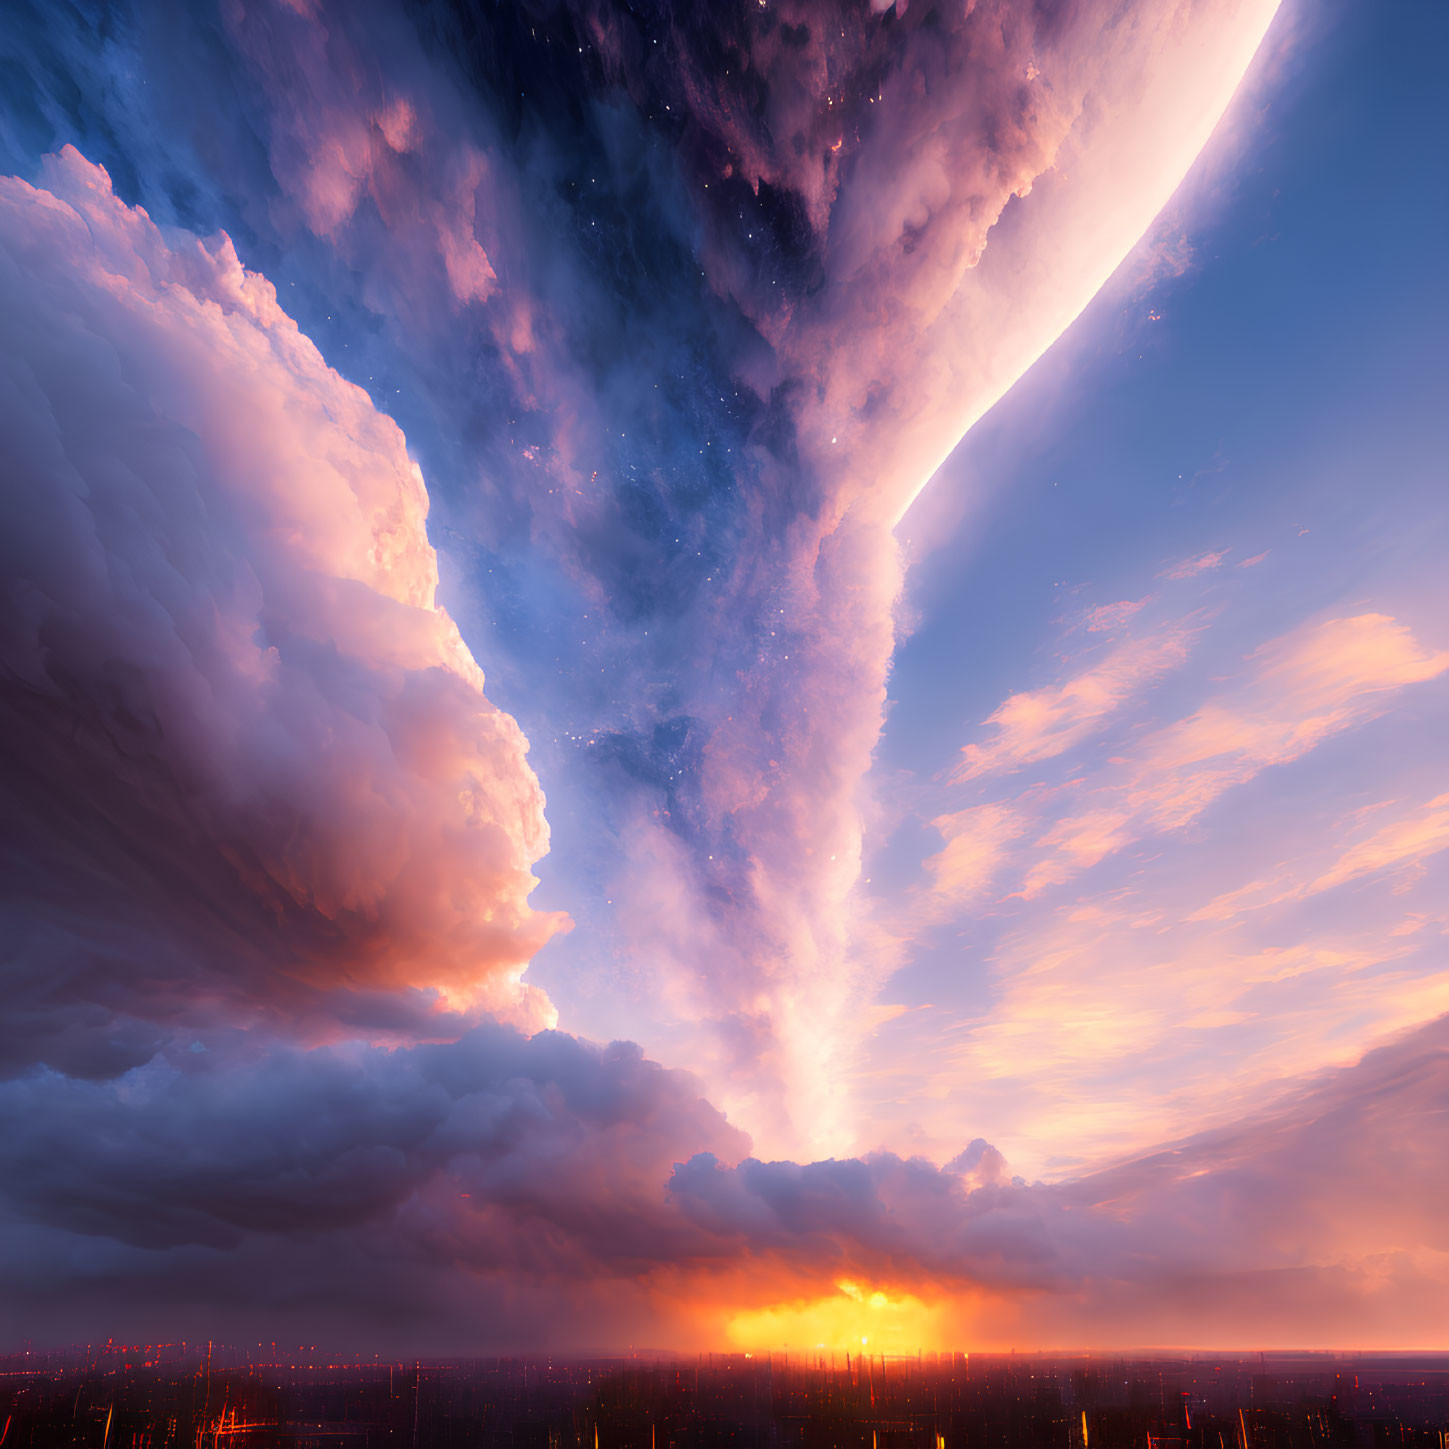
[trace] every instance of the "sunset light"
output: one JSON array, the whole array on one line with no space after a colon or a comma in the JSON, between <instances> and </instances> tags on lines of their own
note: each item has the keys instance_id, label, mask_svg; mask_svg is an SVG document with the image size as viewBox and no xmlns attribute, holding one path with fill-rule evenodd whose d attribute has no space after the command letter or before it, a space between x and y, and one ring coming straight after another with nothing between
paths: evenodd
<instances>
[{"instance_id":1,"label":"sunset light","mask_svg":"<svg viewBox=\"0 0 1449 1449\"><path fill-rule=\"evenodd\" d=\"M843 1280L832 1295L811 1301L784 1303L741 1313L731 1319L726 1330L729 1343L743 1348L826 1352L867 1356L911 1354L923 1349L931 1351L960 1346L941 1304L930 1305L911 1294L892 1294L869 1290Z\"/></svg>"}]
</instances>

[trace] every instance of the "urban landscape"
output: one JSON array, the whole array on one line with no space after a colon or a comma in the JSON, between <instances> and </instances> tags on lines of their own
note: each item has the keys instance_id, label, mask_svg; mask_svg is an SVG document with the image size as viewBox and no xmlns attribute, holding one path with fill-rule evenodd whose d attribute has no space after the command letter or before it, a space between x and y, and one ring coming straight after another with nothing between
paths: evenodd
<instances>
[{"instance_id":1,"label":"urban landscape","mask_svg":"<svg viewBox=\"0 0 1449 1449\"><path fill-rule=\"evenodd\" d=\"M17 1352L0 1361L4 1449L378 1449L697 1449L728 1445L749 1449L1118 1449L1442 1449L1449 1444L1449 1355L1246 1354L1121 1358L1092 1355L717 1355L392 1362L328 1359L309 1348L107 1344L57 1353Z\"/></svg>"}]
</instances>

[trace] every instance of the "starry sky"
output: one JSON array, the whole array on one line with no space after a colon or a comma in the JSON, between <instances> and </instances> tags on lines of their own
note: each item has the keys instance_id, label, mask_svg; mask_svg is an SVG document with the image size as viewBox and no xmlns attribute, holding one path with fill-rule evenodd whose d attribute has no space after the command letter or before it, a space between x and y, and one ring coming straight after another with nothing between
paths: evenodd
<instances>
[{"instance_id":1,"label":"starry sky","mask_svg":"<svg viewBox=\"0 0 1449 1449\"><path fill-rule=\"evenodd\" d=\"M289 1339L389 1352L665 1347L1444 1346L1449 1285L1448 599L1444 91L1449 15L1421 0L725 0L12 1L0 18L1 840L5 863L0 1075L0 1325L9 1339Z\"/></svg>"}]
</instances>

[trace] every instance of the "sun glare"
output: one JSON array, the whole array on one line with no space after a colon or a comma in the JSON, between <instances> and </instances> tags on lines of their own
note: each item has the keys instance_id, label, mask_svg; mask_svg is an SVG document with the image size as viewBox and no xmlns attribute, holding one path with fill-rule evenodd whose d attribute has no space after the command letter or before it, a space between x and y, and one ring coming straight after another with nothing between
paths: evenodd
<instances>
[{"instance_id":1,"label":"sun glare","mask_svg":"<svg viewBox=\"0 0 1449 1449\"><path fill-rule=\"evenodd\" d=\"M911 1294L891 1294L841 1280L833 1294L813 1300L796 1300L736 1314L726 1328L731 1343L740 1348L814 1350L890 1355L945 1348L945 1312L941 1305L929 1304Z\"/></svg>"}]
</instances>

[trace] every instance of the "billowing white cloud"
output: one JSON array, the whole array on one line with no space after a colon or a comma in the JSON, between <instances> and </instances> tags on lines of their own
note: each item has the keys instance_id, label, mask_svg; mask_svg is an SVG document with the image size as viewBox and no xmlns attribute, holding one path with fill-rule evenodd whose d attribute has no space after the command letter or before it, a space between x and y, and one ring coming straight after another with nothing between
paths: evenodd
<instances>
[{"instance_id":1,"label":"billowing white cloud","mask_svg":"<svg viewBox=\"0 0 1449 1449\"><path fill-rule=\"evenodd\" d=\"M6 1055L36 1055L102 1074L153 1049L149 1023L224 1013L239 1024L262 1014L327 1032L341 1019L427 1032L428 1006L483 1007L536 1024L553 1019L547 999L520 981L525 964L562 921L530 909L531 866L548 846L542 795L517 724L485 699L482 674L436 597L437 563L426 534L427 492L396 425L329 367L280 306L268 281L242 268L227 237L164 236L145 213L116 199L106 173L69 148L45 165L42 187L0 180L0 282L7 333L0 388L8 455L3 484L3 693L10 974Z\"/></svg>"}]
</instances>

